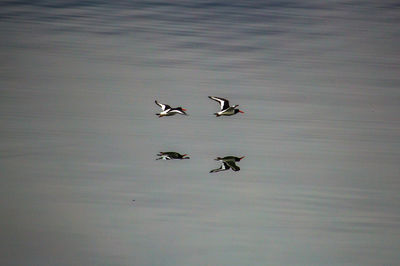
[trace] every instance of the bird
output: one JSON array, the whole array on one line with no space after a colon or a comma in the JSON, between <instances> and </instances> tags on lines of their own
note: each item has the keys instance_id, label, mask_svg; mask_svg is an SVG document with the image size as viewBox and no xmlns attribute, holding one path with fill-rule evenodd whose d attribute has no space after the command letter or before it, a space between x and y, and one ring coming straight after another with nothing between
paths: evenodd
<instances>
[{"instance_id":1,"label":"bird","mask_svg":"<svg viewBox=\"0 0 400 266\"><path fill-rule=\"evenodd\" d=\"M236 162L238 162L246 156L240 157L231 156L227 156L225 157L218 157L214 160L219 161L223 162L222 163L221 167L216 169L211 170L210 173L218 172L227 170L231 169L234 171L240 171L240 167L236 165L235 161Z\"/></svg>"},{"instance_id":2,"label":"bird","mask_svg":"<svg viewBox=\"0 0 400 266\"><path fill-rule=\"evenodd\" d=\"M215 117L224 116L229 116L239 113L237 112L244 113L244 112L236 108L236 107L240 106L238 105L230 106L228 100L223 98L213 96L209 96L207 97L215 101L217 101L220 105L220 111L216 113L213 114L217 116Z\"/></svg>"},{"instance_id":3,"label":"bird","mask_svg":"<svg viewBox=\"0 0 400 266\"><path fill-rule=\"evenodd\" d=\"M191 158L186 155L188 154L181 154L177 152L160 152L156 155L159 156L161 156L155 160L161 160L159 159L165 160L169 160L178 159L182 160L183 159L189 159Z\"/></svg>"},{"instance_id":4,"label":"bird","mask_svg":"<svg viewBox=\"0 0 400 266\"><path fill-rule=\"evenodd\" d=\"M181 107L171 108L169 105L160 103L156 100L155 101L155 102L160 108L161 106L162 112L158 113L155 114L159 116L157 117L170 116L177 114L186 115L188 114L184 111L188 111L187 110Z\"/></svg>"}]
</instances>

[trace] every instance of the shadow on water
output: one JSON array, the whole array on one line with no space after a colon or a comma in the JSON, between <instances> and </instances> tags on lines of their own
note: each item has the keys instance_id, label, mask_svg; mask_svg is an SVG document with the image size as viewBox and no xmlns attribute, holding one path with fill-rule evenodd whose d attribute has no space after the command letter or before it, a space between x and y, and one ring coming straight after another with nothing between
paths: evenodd
<instances>
[{"instance_id":1,"label":"shadow on water","mask_svg":"<svg viewBox=\"0 0 400 266\"><path fill-rule=\"evenodd\" d=\"M209 172L212 173L218 172L222 171L225 171L231 169L234 171L240 171L240 167L236 165L236 162L238 162L246 156L239 157L231 156L227 156L223 157L218 157L214 160L219 161L223 164L218 168L214 169Z\"/></svg>"},{"instance_id":2,"label":"shadow on water","mask_svg":"<svg viewBox=\"0 0 400 266\"><path fill-rule=\"evenodd\" d=\"M177 152L160 152L160 153L156 155L159 156L156 160L168 160L181 159L179 160L186 159L190 159L190 157L186 156L188 154L181 154Z\"/></svg>"}]
</instances>

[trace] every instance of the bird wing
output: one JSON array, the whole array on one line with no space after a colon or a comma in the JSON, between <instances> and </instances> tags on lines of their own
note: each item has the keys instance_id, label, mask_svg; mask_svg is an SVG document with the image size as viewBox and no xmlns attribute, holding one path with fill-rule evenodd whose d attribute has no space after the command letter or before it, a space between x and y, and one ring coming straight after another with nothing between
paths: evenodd
<instances>
[{"instance_id":1,"label":"bird wing","mask_svg":"<svg viewBox=\"0 0 400 266\"><path fill-rule=\"evenodd\" d=\"M178 155L180 155L178 153L174 152L158 152L160 153L156 155L160 156L165 155L171 157Z\"/></svg>"},{"instance_id":2,"label":"bird wing","mask_svg":"<svg viewBox=\"0 0 400 266\"><path fill-rule=\"evenodd\" d=\"M226 161L225 163L231 168L232 168L233 171L239 171L240 169L241 168L237 166L234 161Z\"/></svg>"},{"instance_id":3,"label":"bird wing","mask_svg":"<svg viewBox=\"0 0 400 266\"><path fill-rule=\"evenodd\" d=\"M227 170L231 167L229 165L224 162L223 162L221 166L222 167L220 167L216 169L211 170L210 173L218 172Z\"/></svg>"},{"instance_id":4,"label":"bird wing","mask_svg":"<svg viewBox=\"0 0 400 266\"><path fill-rule=\"evenodd\" d=\"M171 160L171 157L167 156L169 155L161 154L162 153L156 155L161 156L156 159L157 160Z\"/></svg>"},{"instance_id":5,"label":"bird wing","mask_svg":"<svg viewBox=\"0 0 400 266\"><path fill-rule=\"evenodd\" d=\"M157 100L155 100L155 102L158 106L162 108L162 111L164 111L172 108L168 105L157 102Z\"/></svg>"},{"instance_id":6,"label":"bird wing","mask_svg":"<svg viewBox=\"0 0 400 266\"><path fill-rule=\"evenodd\" d=\"M211 99L217 101L220 105L221 111L226 109L229 108L229 101L226 99L218 97L212 96L207 96Z\"/></svg>"}]
</instances>

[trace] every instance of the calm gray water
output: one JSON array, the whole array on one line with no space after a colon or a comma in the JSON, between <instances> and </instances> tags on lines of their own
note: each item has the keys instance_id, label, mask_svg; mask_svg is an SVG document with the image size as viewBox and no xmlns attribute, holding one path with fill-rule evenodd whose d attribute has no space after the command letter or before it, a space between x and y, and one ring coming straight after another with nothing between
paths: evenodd
<instances>
[{"instance_id":1,"label":"calm gray water","mask_svg":"<svg viewBox=\"0 0 400 266\"><path fill-rule=\"evenodd\" d=\"M397 265L400 260L400 30L400 7L397 1L244 1L134 1L113 3L109 1L34 1L3 1L0 5L0 207L1 265ZM207 95L226 97L246 113L217 118L212 115L219 107ZM241 171L208 172L220 166L213 158L227 155L246 156L239 164ZM189 116L158 118L154 115L160 109L153 103L156 99L163 103L187 108ZM155 160L159 151L175 151L188 154L192 159L168 161Z\"/></svg>"}]
</instances>

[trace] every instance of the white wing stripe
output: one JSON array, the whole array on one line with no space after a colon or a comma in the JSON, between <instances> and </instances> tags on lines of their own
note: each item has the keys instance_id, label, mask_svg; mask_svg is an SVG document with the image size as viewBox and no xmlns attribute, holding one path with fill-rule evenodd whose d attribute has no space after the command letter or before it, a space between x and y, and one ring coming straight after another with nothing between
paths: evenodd
<instances>
[{"instance_id":1,"label":"white wing stripe","mask_svg":"<svg viewBox=\"0 0 400 266\"><path fill-rule=\"evenodd\" d=\"M158 106L162 108L162 111L169 110L170 108L168 105L160 103L156 101L155 102Z\"/></svg>"},{"instance_id":2,"label":"white wing stripe","mask_svg":"<svg viewBox=\"0 0 400 266\"><path fill-rule=\"evenodd\" d=\"M219 102L220 103L220 107L221 111L229 107L229 101L225 99L220 98L218 97L210 96L210 98L214 100Z\"/></svg>"},{"instance_id":3,"label":"white wing stripe","mask_svg":"<svg viewBox=\"0 0 400 266\"><path fill-rule=\"evenodd\" d=\"M184 113L178 110L172 110L168 109L171 110L167 112L174 113L184 114Z\"/></svg>"}]
</instances>

